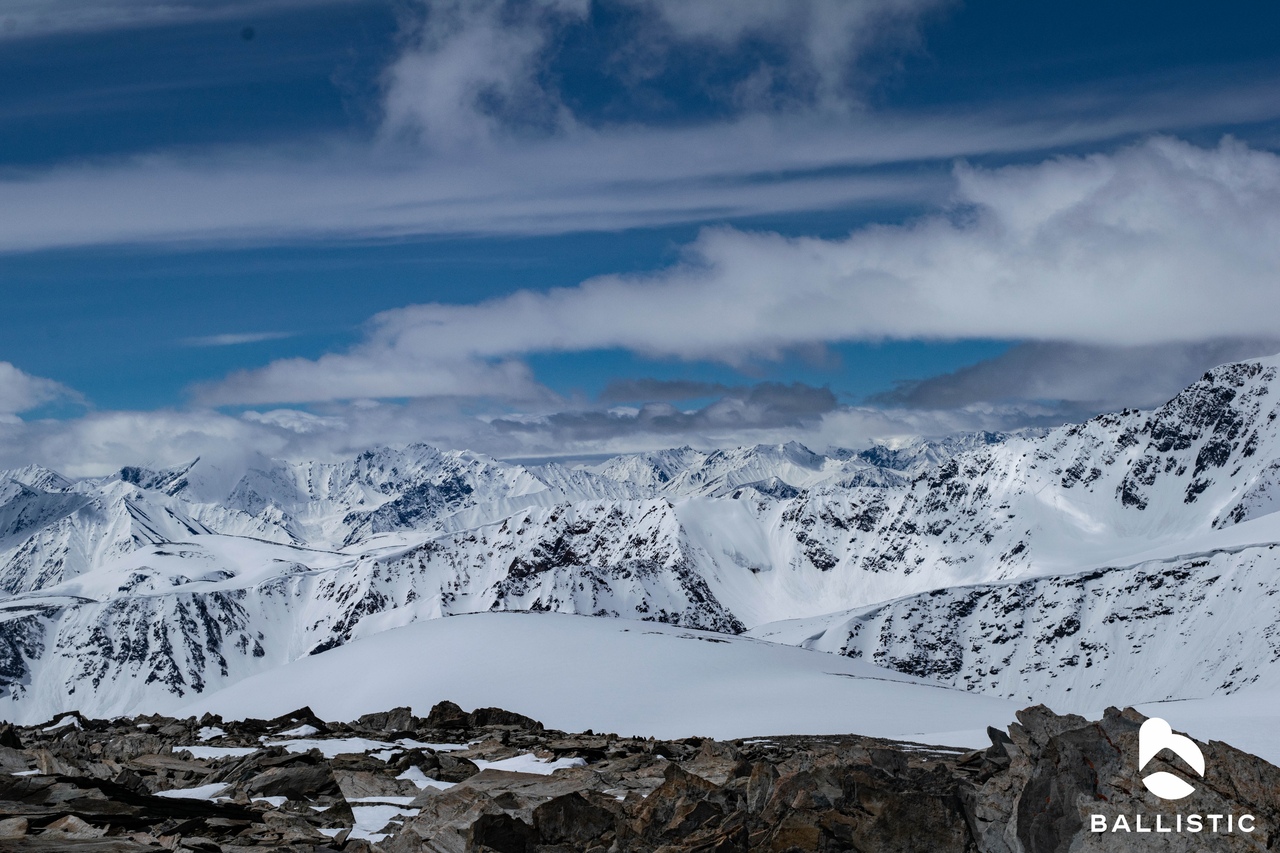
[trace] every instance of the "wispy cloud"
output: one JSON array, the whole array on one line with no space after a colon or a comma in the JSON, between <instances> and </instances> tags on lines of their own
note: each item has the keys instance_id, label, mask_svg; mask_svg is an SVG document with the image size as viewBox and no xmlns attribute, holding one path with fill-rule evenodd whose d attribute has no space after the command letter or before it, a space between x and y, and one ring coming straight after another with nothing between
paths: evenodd
<instances>
[{"instance_id":1,"label":"wispy cloud","mask_svg":"<svg viewBox=\"0 0 1280 853\"><path fill-rule=\"evenodd\" d=\"M793 3L714 3L617 0L642 12L646 60L661 64L673 50L688 58L768 41L784 59L778 68L742 61L743 77L721 92L697 94L728 101L716 117L671 123L609 123L584 117L568 108L547 66L566 27L583 26L588 0L444 0L417 6L400 55L387 70L381 104L382 130L375 142L294 142L286 148L213 148L200 153L155 151L119 159L0 174L0 253L85 245L192 242L220 244L441 235L532 235L618 229L841 209L922 207L943 201L950 188L949 169L955 158L1018 154L1105 143L1154 131L1262 121L1280 115L1273 78L1178 80L1171 98L1167 80L1132 81L1010 103L971 104L905 113L872 110L859 103L858 57L873 46L911 44L920 17L941 4L932 0L797 0ZM240 9L235 3L170 5L119 0L104 7L116 17ZM99 7L79 0L57 0L77 16ZM645 62L624 56L626 74L643 78ZM33 15L47 0L18 0ZM767 86L750 75L757 72L774 81Z\"/></svg>"},{"instance_id":2,"label":"wispy cloud","mask_svg":"<svg viewBox=\"0 0 1280 853\"><path fill-rule=\"evenodd\" d=\"M870 47L911 43L920 17L952 0L794 0L784 3L743 0L727 4L713 0L617 0L611 4L585 0L437 0L428 4L406 40L408 47L387 72L386 133L415 135L434 148L482 145L514 129L537 132L578 130L580 122L546 72L559 34L587 23L593 11L631 12L626 41L607 58L607 71L634 84L660 73L666 62L687 60L692 53L706 64L714 63L725 80L703 92L738 114L800 109L839 114L858 102L864 80L855 80L859 56ZM748 62L728 63L719 60L738 56L744 43L771 46L772 61L756 50Z\"/></svg>"},{"instance_id":3,"label":"wispy cloud","mask_svg":"<svg viewBox=\"0 0 1280 853\"><path fill-rule=\"evenodd\" d=\"M258 332L254 333L229 333L185 338L181 341L185 346L198 347L217 347L232 346L278 340L294 337L297 333L289 332Z\"/></svg>"},{"instance_id":4,"label":"wispy cloud","mask_svg":"<svg viewBox=\"0 0 1280 853\"><path fill-rule=\"evenodd\" d=\"M0 8L0 41L33 38L55 35L170 25L212 20L253 21L261 16L293 8L344 3L368 2L368 0L199 0L195 2L159 2L155 0L6 0Z\"/></svg>"}]
</instances>

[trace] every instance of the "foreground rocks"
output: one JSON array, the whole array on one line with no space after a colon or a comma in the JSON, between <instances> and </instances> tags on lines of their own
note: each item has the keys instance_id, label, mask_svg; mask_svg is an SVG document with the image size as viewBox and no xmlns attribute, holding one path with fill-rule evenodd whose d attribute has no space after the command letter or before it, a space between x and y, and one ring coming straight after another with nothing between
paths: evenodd
<instances>
[{"instance_id":1,"label":"foreground rocks","mask_svg":"<svg viewBox=\"0 0 1280 853\"><path fill-rule=\"evenodd\" d=\"M1248 851L1272 849L1280 843L1280 769L1222 743L1201 744L1208 768L1202 779L1166 752L1145 769L1178 772L1198 789L1183 801L1163 802L1144 789L1137 764L1138 713L1110 709L1099 723L1031 707L1006 734L990 729L991 747L974 752L850 736L668 741L552 731L525 716L497 709L465 710L443 702L422 719L402 708L341 724L319 720L307 709L269 721L144 717L99 722L73 714L34 728L0 727L0 852L15 850L84 851L346 851L396 853L734 853L738 851L908 851L1026 853L1105 850ZM1192 815L1251 816L1252 832L1173 832L1136 832L1132 824ZM1112 831L1119 818L1129 831Z\"/></svg>"}]
</instances>

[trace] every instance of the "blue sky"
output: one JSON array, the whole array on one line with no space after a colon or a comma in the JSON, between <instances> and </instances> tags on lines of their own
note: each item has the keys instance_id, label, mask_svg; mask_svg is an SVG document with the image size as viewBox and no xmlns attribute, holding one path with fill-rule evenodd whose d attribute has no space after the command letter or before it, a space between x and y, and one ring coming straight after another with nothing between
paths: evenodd
<instances>
[{"instance_id":1,"label":"blue sky","mask_svg":"<svg viewBox=\"0 0 1280 853\"><path fill-rule=\"evenodd\" d=\"M689 0L442 0L438 2L14 0L0 18L0 346L0 412L8 462L39 461L83 473L133 461L170 464L195 452L338 453L369 444L421 439L519 457L800 439L820 447L973 429L1049 424L1110 408L1157 403L1214 362L1280 351L1273 325L1280 232L1280 50L1276 4L948 2L944 0Z\"/></svg>"}]
</instances>

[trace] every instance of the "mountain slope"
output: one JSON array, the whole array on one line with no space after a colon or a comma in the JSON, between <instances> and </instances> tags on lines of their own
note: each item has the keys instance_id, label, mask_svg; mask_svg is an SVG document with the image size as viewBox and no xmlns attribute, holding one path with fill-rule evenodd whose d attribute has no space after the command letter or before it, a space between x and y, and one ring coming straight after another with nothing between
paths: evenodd
<instances>
[{"instance_id":1,"label":"mountain slope","mask_svg":"<svg viewBox=\"0 0 1280 853\"><path fill-rule=\"evenodd\" d=\"M1260 682L1273 682L1280 659L1280 627L1274 619L1280 588L1280 551L1274 543L1233 550L1218 550L1194 557L1145 562L1132 566L931 591L839 614L758 626L751 636L843 655L970 690L1020 701L1032 700L1075 712L1120 705L1230 694Z\"/></svg>"}]
</instances>

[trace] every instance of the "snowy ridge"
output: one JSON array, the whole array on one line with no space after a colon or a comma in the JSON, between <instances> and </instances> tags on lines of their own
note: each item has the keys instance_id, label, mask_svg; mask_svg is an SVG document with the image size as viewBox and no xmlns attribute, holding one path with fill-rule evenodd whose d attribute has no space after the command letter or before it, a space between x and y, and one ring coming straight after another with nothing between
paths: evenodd
<instances>
[{"instance_id":1,"label":"snowy ridge","mask_svg":"<svg viewBox=\"0 0 1280 853\"><path fill-rule=\"evenodd\" d=\"M1116 690L1138 691L1131 701L1229 693L1266 678L1275 658L1267 608L1279 553L1266 546L1274 523L1280 464L1278 358L1219 367L1155 412L1126 411L1040 433L959 436L945 441L817 453L795 442L709 452L687 448L618 457L594 466L522 465L421 445L374 449L347 460L290 462L259 458L238 471L203 460L160 472L130 466L106 478L71 482L38 466L0 473L0 675L5 715L35 719L72 707L109 714L183 700L389 629L456 613L539 611L645 620L727 633L744 632L852 656L975 691L1063 703L1110 701ZM1204 664L1192 680L1179 679L1189 655Z\"/></svg>"},{"instance_id":2,"label":"snowy ridge","mask_svg":"<svg viewBox=\"0 0 1280 853\"><path fill-rule=\"evenodd\" d=\"M1274 616L1280 590L1276 544L1220 552L1190 559L1152 561L1128 567L934 591L818 619L796 620L757 627L751 636L851 657L969 690L1026 702L1044 702L1068 711L1085 711L1115 705L1209 697L1274 682L1280 657L1280 630Z\"/></svg>"}]
</instances>

